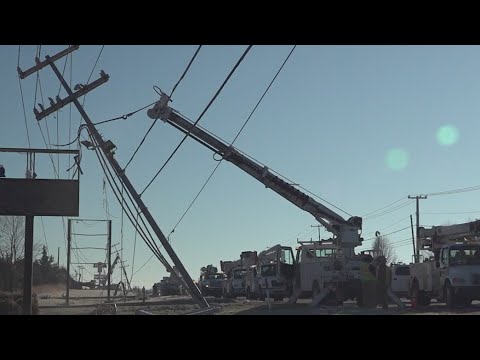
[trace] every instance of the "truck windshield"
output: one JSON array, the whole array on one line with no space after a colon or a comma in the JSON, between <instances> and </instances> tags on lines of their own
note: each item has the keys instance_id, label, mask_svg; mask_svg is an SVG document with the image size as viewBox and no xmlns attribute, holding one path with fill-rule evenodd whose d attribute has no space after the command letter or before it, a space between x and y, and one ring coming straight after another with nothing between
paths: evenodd
<instances>
[{"instance_id":1,"label":"truck windshield","mask_svg":"<svg viewBox=\"0 0 480 360\"><path fill-rule=\"evenodd\" d=\"M246 276L246 271L244 270L235 270L234 273L234 279L240 279L244 278L245 274Z\"/></svg>"},{"instance_id":2,"label":"truck windshield","mask_svg":"<svg viewBox=\"0 0 480 360\"><path fill-rule=\"evenodd\" d=\"M270 264L272 265L265 265L261 267L261 276L275 276L276 274L276 269L274 264Z\"/></svg>"},{"instance_id":3,"label":"truck windshield","mask_svg":"<svg viewBox=\"0 0 480 360\"><path fill-rule=\"evenodd\" d=\"M205 279L209 280L213 280L224 279L224 275L222 274L210 274L205 276Z\"/></svg>"},{"instance_id":4,"label":"truck windshield","mask_svg":"<svg viewBox=\"0 0 480 360\"><path fill-rule=\"evenodd\" d=\"M480 247L470 247L472 248L465 247L460 248L456 248L450 249L449 256L450 254L450 266L467 265L480 265Z\"/></svg>"}]
</instances>

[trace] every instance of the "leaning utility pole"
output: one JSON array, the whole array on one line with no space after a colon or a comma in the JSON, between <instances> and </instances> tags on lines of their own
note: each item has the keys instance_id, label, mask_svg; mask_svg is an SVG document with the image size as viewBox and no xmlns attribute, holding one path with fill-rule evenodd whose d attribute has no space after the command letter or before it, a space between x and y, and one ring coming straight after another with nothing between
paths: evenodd
<instances>
[{"instance_id":1,"label":"leaning utility pole","mask_svg":"<svg viewBox=\"0 0 480 360\"><path fill-rule=\"evenodd\" d=\"M416 199L416 250L415 263L419 263L420 261L420 248L419 229L419 200L422 199L427 199L427 196L420 195L418 196L410 196L409 194L408 199Z\"/></svg>"},{"instance_id":2,"label":"leaning utility pole","mask_svg":"<svg viewBox=\"0 0 480 360\"><path fill-rule=\"evenodd\" d=\"M113 151L115 147L110 140L105 141L100 134L78 100L78 98L109 80L109 76L102 71L100 73L101 77L89 84L80 86L78 90L74 94L69 86L56 66L55 61L79 48L79 45L72 46L56 55L51 57L47 55L44 61L36 58L36 65L24 72L17 68L21 79L35 72L48 65L52 68L68 95L65 99L56 98L57 102L51 101L52 106L40 112L34 109L37 120L40 120L46 116L58 110L72 101L85 122L90 134L95 140L117 175L136 203L139 209L139 213L143 213L146 219L158 238L182 277L193 300L202 308L208 308L210 306L195 284L161 230L141 198L124 172L114 157ZM172 266L166 262L167 271L174 272Z\"/></svg>"}]
</instances>

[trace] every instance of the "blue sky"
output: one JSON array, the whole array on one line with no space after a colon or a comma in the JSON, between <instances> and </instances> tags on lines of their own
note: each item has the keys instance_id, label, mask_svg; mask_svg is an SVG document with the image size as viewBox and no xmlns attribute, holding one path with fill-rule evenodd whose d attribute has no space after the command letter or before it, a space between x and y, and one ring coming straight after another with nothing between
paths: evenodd
<instances>
[{"instance_id":1,"label":"blue sky","mask_svg":"<svg viewBox=\"0 0 480 360\"><path fill-rule=\"evenodd\" d=\"M297 48L235 145L240 149L351 214L362 216L404 198L386 211L406 202L407 195L456 189L480 184L480 170L476 164L480 85L480 46L304 46ZM314 219L226 161L220 167L195 204L171 237L172 245L192 277L198 278L200 267L238 258L242 250L261 250L278 243L294 244L297 233L301 239L318 237ZM153 84L169 93L198 46L120 46L106 45L91 80L98 79L100 68L110 75L110 80L86 96L85 109L94 122L101 121L130 112L157 100ZM290 50L291 46L254 46L199 124L231 142ZM168 235L215 166L210 150L189 139L142 197L164 233ZM172 107L194 120L198 117L247 46L203 46L189 72L174 94ZM2 109L0 143L2 147L28 147L17 73L18 46L0 46L1 68L0 105ZM159 121L126 172L138 190L142 190L183 137L179 130ZM480 213L476 191L446 196L433 196L421 201L421 224L436 225L474 220ZM93 152L83 151L79 217L106 219L102 171ZM100 132L117 145L116 158L124 166L152 122L144 110L130 118L98 126ZM415 209L414 200L407 205L380 216L364 217L363 237L368 240L378 228L385 234L406 228ZM74 52L72 72L69 60L64 74L68 81L72 74L72 85L86 82L100 50L101 46L82 46ZM61 263L65 264L65 242L61 218L44 218L45 237L41 222L37 217L35 233L37 242L46 243L56 257L57 247L61 247ZM22 81L31 147L45 147L33 112L36 78L32 76ZM76 110L65 107L60 113L58 121L58 140L64 144L74 137L81 117ZM167 273L157 260L153 259L134 276L134 284L149 287ZM20 155L1 154L0 162L6 166L8 176L24 177L25 159ZM57 95L59 84L49 67L40 72L43 99ZM120 243L120 208L107 185L107 201L112 218L114 243ZM131 274L134 248L134 230L124 221L124 258ZM151 256L150 249L138 238L133 268L136 272ZM20 66L24 70L33 65L37 45L23 45L21 49ZM52 145L57 143L57 120L51 116L39 124L47 137L47 127ZM53 177L53 167L45 156L37 162L38 177ZM403 241L395 248L401 260L409 263L412 253L411 242ZM77 224L76 232L102 232L99 224ZM393 243L410 237L410 228L389 235ZM83 251L82 256L92 262L104 260L103 253ZM43 45L41 59L46 53L52 55L66 47ZM59 159L60 177L65 177L69 156ZM104 240L78 237L76 241L86 247ZM445 144L438 142L437 132L446 126L454 130L440 131ZM64 59L56 63L62 71ZM388 164L389 153L395 163ZM365 241L364 249L373 241ZM322 228L322 237L329 237Z\"/></svg>"}]
</instances>

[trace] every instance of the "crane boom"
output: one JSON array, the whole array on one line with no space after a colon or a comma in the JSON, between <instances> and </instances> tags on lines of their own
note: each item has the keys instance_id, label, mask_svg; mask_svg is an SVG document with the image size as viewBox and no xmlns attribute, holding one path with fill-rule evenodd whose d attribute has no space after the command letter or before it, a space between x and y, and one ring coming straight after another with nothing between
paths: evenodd
<instances>
[{"instance_id":1,"label":"crane boom","mask_svg":"<svg viewBox=\"0 0 480 360\"><path fill-rule=\"evenodd\" d=\"M287 200L303 210L309 213L329 231L334 234L341 245L346 248L352 248L361 244L361 240L359 234L362 224L362 218L354 216L346 220L341 216L320 203L291 184L277 176L265 166L250 158L245 155L232 146L230 146L202 129L198 127L168 106L169 97L162 92L161 98L152 109L148 110L148 116L153 119L159 118L173 126L207 147L226 160L232 163Z\"/></svg>"},{"instance_id":2,"label":"crane boom","mask_svg":"<svg viewBox=\"0 0 480 360\"><path fill-rule=\"evenodd\" d=\"M422 248L434 251L439 249L447 243L470 242L480 242L477 240L480 236L480 220L477 220L465 223L441 226L434 226L430 228L419 227L419 237L421 241Z\"/></svg>"}]
</instances>

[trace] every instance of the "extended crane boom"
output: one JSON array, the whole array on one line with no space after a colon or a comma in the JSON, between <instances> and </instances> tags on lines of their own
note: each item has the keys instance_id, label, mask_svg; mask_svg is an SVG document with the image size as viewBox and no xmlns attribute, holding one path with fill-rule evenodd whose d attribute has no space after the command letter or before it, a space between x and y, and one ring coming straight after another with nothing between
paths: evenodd
<instances>
[{"instance_id":1,"label":"extended crane boom","mask_svg":"<svg viewBox=\"0 0 480 360\"><path fill-rule=\"evenodd\" d=\"M362 226L362 218L354 216L346 220L338 214L321 204L311 197L277 176L265 166L246 156L232 146L226 144L192 123L168 106L169 99L168 95L162 93L161 98L152 109L148 110L148 116L153 119L159 119L168 123L183 132L221 156L241 169L281 196L301 209L313 215L317 221L321 223L325 228L336 236L336 241L340 247L351 250L345 252L345 255L353 255L353 248L362 244L359 233Z\"/></svg>"}]
</instances>

